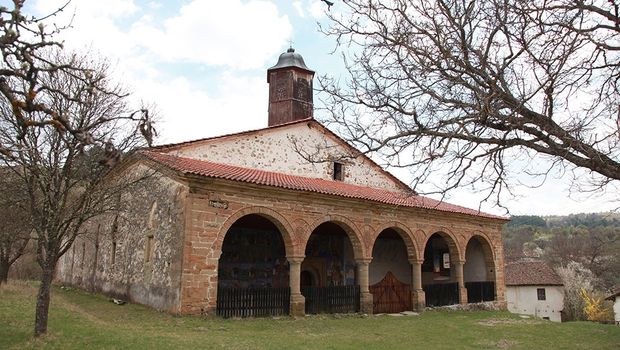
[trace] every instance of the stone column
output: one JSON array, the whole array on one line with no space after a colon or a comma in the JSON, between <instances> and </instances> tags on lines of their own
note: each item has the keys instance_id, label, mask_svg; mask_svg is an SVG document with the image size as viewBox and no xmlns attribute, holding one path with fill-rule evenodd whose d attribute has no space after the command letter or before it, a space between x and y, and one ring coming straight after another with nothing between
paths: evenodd
<instances>
[{"instance_id":1,"label":"stone column","mask_svg":"<svg viewBox=\"0 0 620 350\"><path fill-rule=\"evenodd\" d=\"M356 259L357 266L357 270L358 284L360 288L360 312L368 314L373 314L373 299L372 295L369 291L369 266L371 259Z\"/></svg>"},{"instance_id":2,"label":"stone column","mask_svg":"<svg viewBox=\"0 0 620 350\"><path fill-rule=\"evenodd\" d=\"M467 304L467 290L465 286L463 269L465 261L456 261L454 264L455 271L455 275L458 283L459 299L460 304Z\"/></svg>"},{"instance_id":3,"label":"stone column","mask_svg":"<svg viewBox=\"0 0 620 350\"><path fill-rule=\"evenodd\" d=\"M305 315L305 299L301 293L300 287L300 283L301 265L304 259L304 256L296 256L294 257L287 257L289 264L289 274L290 296L290 312L291 316L296 317L301 317Z\"/></svg>"},{"instance_id":4,"label":"stone column","mask_svg":"<svg viewBox=\"0 0 620 350\"><path fill-rule=\"evenodd\" d=\"M425 295L424 291L422 287L422 271L421 267L423 262L422 260L410 260L412 268L412 283L411 287L412 297L412 309L419 312L424 310L425 306Z\"/></svg>"}]
</instances>

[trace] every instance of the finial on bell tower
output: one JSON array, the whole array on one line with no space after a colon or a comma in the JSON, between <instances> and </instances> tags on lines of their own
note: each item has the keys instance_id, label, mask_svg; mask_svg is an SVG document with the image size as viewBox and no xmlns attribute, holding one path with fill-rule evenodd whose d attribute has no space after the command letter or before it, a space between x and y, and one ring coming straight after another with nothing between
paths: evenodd
<instances>
[{"instance_id":1,"label":"finial on bell tower","mask_svg":"<svg viewBox=\"0 0 620 350\"><path fill-rule=\"evenodd\" d=\"M314 72L306 66L302 56L296 52L292 45L292 41L288 41L290 45L288 50L280 55L276 65L268 69L267 74L267 81L269 84L269 100L268 125L272 126L313 117L313 92L312 83Z\"/></svg>"}]
</instances>

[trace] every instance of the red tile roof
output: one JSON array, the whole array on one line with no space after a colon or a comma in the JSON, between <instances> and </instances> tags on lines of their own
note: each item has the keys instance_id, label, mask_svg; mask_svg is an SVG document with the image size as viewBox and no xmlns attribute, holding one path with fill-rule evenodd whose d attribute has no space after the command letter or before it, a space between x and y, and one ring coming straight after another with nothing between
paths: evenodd
<instances>
[{"instance_id":1,"label":"red tile roof","mask_svg":"<svg viewBox=\"0 0 620 350\"><path fill-rule=\"evenodd\" d=\"M412 193L396 192L344 183L344 182L297 176L267 171L241 167L176 156L170 154L148 151L140 151L143 155L150 159L182 173L269 186L293 190L311 192L370 201L392 205L429 209L495 219L508 220L507 218L493 215L421 196Z\"/></svg>"},{"instance_id":2,"label":"red tile roof","mask_svg":"<svg viewBox=\"0 0 620 350\"><path fill-rule=\"evenodd\" d=\"M606 298L604 299L607 300L615 301L615 298L619 296L620 296L620 286L616 286L615 288L615 292L614 292Z\"/></svg>"},{"instance_id":3,"label":"red tile roof","mask_svg":"<svg viewBox=\"0 0 620 350\"><path fill-rule=\"evenodd\" d=\"M505 284L508 286L523 286L546 285L563 285L562 281L555 271L544 262L542 261L514 261L506 264L504 272L505 274Z\"/></svg>"}]
</instances>

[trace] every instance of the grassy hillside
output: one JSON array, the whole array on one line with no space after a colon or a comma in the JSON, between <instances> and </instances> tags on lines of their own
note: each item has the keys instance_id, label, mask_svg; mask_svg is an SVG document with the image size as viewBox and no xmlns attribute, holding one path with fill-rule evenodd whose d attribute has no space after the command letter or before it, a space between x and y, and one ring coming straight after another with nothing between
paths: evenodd
<instances>
[{"instance_id":1,"label":"grassy hillside","mask_svg":"<svg viewBox=\"0 0 620 350\"><path fill-rule=\"evenodd\" d=\"M419 316L312 316L301 319L288 318L236 320L204 319L197 317L179 317L157 312L142 306L128 304L119 307L100 295L93 295L77 290L54 289L51 308L49 333L45 338L35 340L31 336L33 321L36 285L32 283L13 282L0 288L0 349L149 349L194 348L257 349L616 349L620 348L620 327L584 322L575 322L560 324L534 319L523 319L505 312L426 312Z\"/></svg>"}]
</instances>

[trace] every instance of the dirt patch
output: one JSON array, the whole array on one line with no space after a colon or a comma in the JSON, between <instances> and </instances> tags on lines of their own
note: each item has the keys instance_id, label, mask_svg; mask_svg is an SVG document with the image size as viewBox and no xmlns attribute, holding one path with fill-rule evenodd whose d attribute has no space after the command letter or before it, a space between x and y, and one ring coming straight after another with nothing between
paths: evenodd
<instances>
[{"instance_id":1,"label":"dirt patch","mask_svg":"<svg viewBox=\"0 0 620 350\"><path fill-rule=\"evenodd\" d=\"M513 340L509 340L503 339L494 343L495 347L499 349L509 349L518 345L519 345L519 342Z\"/></svg>"},{"instance_id":2,"label":"dirt patch","mask_svg":"<svg viewBox=\"0 0 620 350\"><path fill-rule=\"evenodd\" d=\"M508 325L512 325L533 324L538 324L542 322L537 320L531 319L511 319L497 318L493 318L491 319L487 319L478 321L477 324L485 326Z\"/></svg>"}]
</instances>

